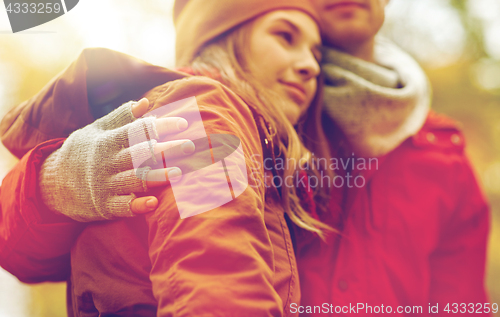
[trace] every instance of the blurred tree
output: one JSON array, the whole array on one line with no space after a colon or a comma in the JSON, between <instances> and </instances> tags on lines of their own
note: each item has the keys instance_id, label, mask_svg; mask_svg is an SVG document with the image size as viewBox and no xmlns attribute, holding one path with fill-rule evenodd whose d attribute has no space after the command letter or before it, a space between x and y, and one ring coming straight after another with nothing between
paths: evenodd
<instances>
[{"instance_id":1,"label":"blurred tree","mask_svg":"<svg viewBox=\"0 0 500 317\"><path fill-rule=\"evenodd\" d=\"M466 44L464 48L463 56L469 59L473 60L477 60L488 56L485 49L484 30L481 19L472 15L469 9L470 3L468 2L472 0L450 0L450 4L457 12L460 17L461 21L466 32Z\"/></svg>"}]
</instances>

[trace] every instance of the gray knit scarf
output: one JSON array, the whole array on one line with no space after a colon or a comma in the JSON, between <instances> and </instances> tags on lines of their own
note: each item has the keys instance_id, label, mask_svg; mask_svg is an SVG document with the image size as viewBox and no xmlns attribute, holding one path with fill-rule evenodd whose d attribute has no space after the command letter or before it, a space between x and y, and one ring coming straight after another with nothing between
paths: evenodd
<instances>
[{"instance_id":1,"label":"gray knit scarf","mask_svg":"<svg viewBox=\"0 0 500 317\"><path fill-rule=\"evenodd\" d=\"M326 81L325 90L325 111L343 131L355 155L359 157L378 157L388 153L401 144L404 140L418 132L424 123L430 107L431 93L430 85L424 72L414 59L394 44L383 38L377 38L375 49L375 64L354 57L331 48L325 49L323 67Z\"/></svg>"}]
</instances>

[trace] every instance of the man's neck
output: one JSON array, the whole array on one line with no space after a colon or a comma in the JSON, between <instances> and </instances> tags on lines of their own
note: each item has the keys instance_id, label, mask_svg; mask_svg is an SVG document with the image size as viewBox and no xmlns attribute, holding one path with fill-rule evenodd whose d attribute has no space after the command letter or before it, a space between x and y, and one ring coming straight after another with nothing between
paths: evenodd
<instances>
[{"instance_id":1,"label":"man's neck","mask_svg":"<svg viewBox=\"0 0 500 317\"><path fill-rule=\"evenodd\" d=\"M374 52L375 40L373 38L368 41L362 43L358 43L351 45L346 45L342 47L335 45L329 45L329 46L340 50L344 52L353 56L372 63L375 63Z\"/></svg>"}]
</instances>

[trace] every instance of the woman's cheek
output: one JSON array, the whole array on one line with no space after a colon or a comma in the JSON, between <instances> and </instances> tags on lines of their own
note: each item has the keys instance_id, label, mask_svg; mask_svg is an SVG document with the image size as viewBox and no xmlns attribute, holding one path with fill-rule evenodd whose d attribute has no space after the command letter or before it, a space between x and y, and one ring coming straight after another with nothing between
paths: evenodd
<instances>
[{"instance_id":1,"label":"woman's cheek","mask_svg":"<svg viewBox=\"0 0 500 317\"><path fill-rule=\"evenodd\" d=\"M317 87L317 80L315 79L311 79L309 83L306 85L308 94L308 107L316 95Z\"/></svg>"},{"instance_id":2,"label":"woman's cheek","mask_svg":"<svg viewBox=\"0 0 500 317\"><path fill-rule=\"evenodd\" d=\"M291 61L290 63L292 53L284 47L282 43L280 43L275 37L272 43L269 47L271 53L272 52L270 59L272 61L271 64L275 68L277 72L282 71L288 67L291 67Z\"/></svg>"}]
</instances>

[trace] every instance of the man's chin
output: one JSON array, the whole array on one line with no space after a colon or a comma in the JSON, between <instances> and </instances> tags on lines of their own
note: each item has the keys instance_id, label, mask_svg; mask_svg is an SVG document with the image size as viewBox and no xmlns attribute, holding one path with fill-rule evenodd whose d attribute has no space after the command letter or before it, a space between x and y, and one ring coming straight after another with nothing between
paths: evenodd
<instances>
[{"instance_id":1,"label":"man's chin","mask_svg":"<svg viewBox=\"0 0 500 317\"><path fill-rule=\"evenodd\" d=\"M342 28L337 28L329 30L325 28L324 44L328 46L338 48L345 51L349 51L350 47L356 46L372 39L374 35L370 28L365 26L353 24L352 26L347 25L343 25Z\"/></svg>"}]
</instances>

